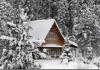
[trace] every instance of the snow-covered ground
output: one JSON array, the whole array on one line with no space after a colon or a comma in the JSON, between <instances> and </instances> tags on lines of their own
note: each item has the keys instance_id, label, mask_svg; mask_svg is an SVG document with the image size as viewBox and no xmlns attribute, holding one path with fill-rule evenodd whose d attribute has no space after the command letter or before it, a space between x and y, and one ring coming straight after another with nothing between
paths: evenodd
<instances>
[{"instance_id":1,"label":"snow-covered ground","mask_svg":"<svg viewBox=\"0 0 100 70\"><path fill-rule=\"evenodd\" d=\"M68 64L65 62L61 63L61 60L59 59L45 60L46 59L42 60L37 60L36 63L39 64L37 63L41 64L41 69L98 69L98 67L93 64L85 64L81 62L73 61L74 62L69 62Z\"/></svg>"}]
</instances>

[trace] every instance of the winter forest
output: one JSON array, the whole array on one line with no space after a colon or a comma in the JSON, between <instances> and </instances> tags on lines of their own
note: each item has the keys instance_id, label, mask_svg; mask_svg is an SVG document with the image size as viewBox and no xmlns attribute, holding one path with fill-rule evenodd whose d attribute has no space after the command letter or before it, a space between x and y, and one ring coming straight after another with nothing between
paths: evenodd
<instances>
[{"instance_id":1,"label":"winter forest","mask_svg":"<svg viewBox=\"0 0 100 70\"><path fill-rule=\"evenodd\" d=\"M100 0L0 0L0 70L7 69L53 69L57 69L57 67L60 69L100 69L100 23ZM47 57L47 49L43 49L43 51L40 51L37 47L41 46L41 44L45 41L43 40L33 39L34 35L33 33L33 37L31 36L30 35L28 31L33 28L29 27L31 26L27 26L29 21L41 20L45 20L43 19L55 19L60 29L60 30L64 37L65 41L64 43L65 45L61 55L57 58ZM72 43L77 44L78 47L77 48L69 47L69 41L74 42ZM73 49L75 52L75 57L72 53ZM54 57L56 56L55 54ZM78 50L78 54L77 52Z\"/></svg>"}]
</instances>

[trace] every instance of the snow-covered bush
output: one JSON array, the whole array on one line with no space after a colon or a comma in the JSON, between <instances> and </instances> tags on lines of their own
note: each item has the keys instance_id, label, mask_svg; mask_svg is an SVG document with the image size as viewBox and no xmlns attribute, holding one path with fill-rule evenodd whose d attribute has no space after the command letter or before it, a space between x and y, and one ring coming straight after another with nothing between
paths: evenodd
<instances>
[{"instance_id":1,"label":"snow-covered bush","mask_svg":"<svg viewBox=\"0 0 100 70\"><path fill-rule=\"evenodd\" d=\"M63 52L60 57L61 59L61 64L63 62L67 63L74 60L74 57L71 51L71 48L69 47L65 47Z\"/></svg>"},{"instance_id":2,"label":"snow-covered bush","mask_svg":"<svg viewBox=\"0 0 100 70\"><path fill-rule=\"evenodd\" d=\"M40 58L43 59L47 58L46 54L44 53L40 53L38 54L42 57Z\"/></svg>"},{"instance_id":3,"label":"snow-covered bush","mask_svg":"<svg viewBox=\"0 0 100 70\"><path fill-rule=\"evenodd\" d=\"M68 58L64 58L62 62L62 63L67 64L68 64Z\"/></svg>"},{"instance_id":4,"label":"snow-covered bush","mask_svg":"<svg viewBox=\"0 0 100 70\"><path fill-rule=\"evenodd\" d=\"M40 52L37 48L35 49L34 49L32 53L33 57L33 59L43 59L47 58L46 52Z\"/></svg>"},{"instance_id":5,"label":"snow-covered bush","mask_svg":"<svg viewBox=\"0 0 100 70\"><path fill-rule=\"evenodd\" d=\"M46 50L44 47L43 52L40 53L41 58L47 58L47 48Z\"/></svg>"},{"instance_id":6,"label":"snow-covered bush","mask_svg":"<svg viewBox=\"0 0 100 70\"><path fill-rule=\"evenodd\" d=\"M47 53L47 49L44 48L43 51L45 53Z\"/></svg>"}]
</instances>

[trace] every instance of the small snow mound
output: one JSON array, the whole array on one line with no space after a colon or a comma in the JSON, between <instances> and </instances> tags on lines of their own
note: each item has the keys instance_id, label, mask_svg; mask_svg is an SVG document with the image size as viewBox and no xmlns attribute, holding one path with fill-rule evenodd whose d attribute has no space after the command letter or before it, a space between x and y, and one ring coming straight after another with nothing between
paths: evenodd
<instances>
[{"instance_id":1,"label":"small snow mound","mask_svg":"<svg viewBox=\"0 0 100 70\"><path fill-rule=\"evenodd\" d=\"M63 59L63 62L61 63L68 64L68 59L67 58Z\"/></svg>"},{"instance_id":2,"label":"small snow mound","mask_svg":"<svg viewBox=\"0 0 100 70\"><path fill-rule=\"evenodd\" d=\"M42 53L40 53L38 54L42 57L40 58L46 58L46 54Z\"/></svg>"}]
</instances>

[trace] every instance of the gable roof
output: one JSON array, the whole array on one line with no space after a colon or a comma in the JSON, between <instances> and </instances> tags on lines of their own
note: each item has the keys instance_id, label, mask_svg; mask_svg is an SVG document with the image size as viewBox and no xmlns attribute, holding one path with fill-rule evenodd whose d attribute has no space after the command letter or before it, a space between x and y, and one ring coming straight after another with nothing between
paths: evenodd
<instances>
[{"instance_id":1,"label":"gable roof","mask_svg":"<svg viewBox=\"0 0 100 70\"><path fill-rule=\"evenodd\" d=\"M29 26L33 29L29 30L29 34L32 36L34 36L32 37L38 40L44 40L46 37L48 33L53 25L53 24L57 24L55 25L57 26L60 33L64 40L64 37L60 30L58 25L56 21L54 20L56 19L46 19L42 20L39 20L31 21L28 23L28 27Z\"/></svg>"}]
</instances>

